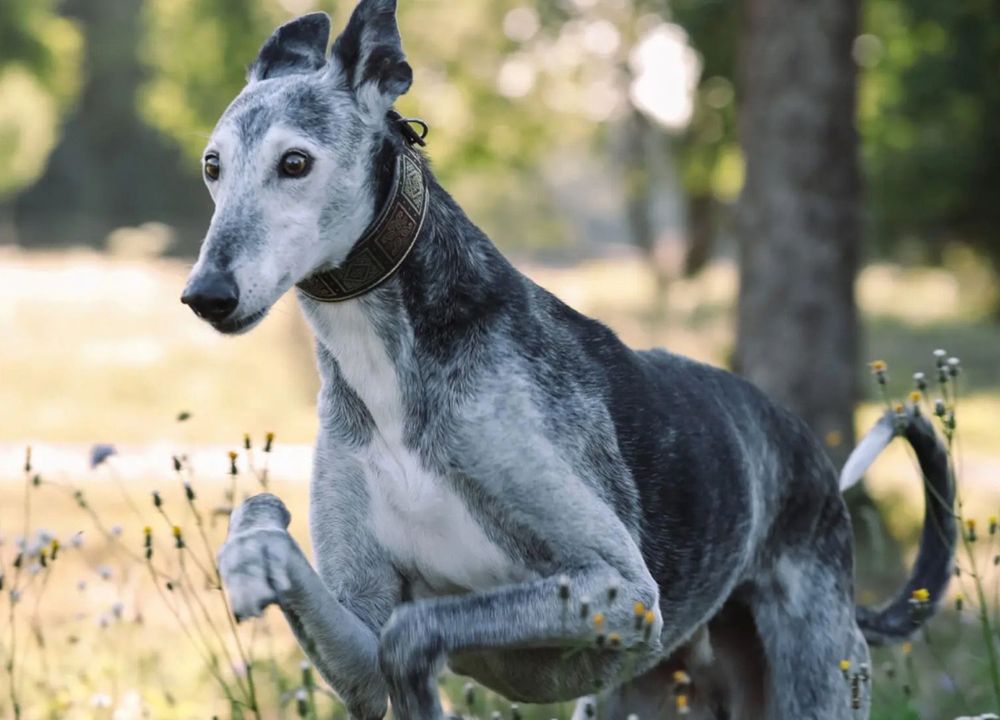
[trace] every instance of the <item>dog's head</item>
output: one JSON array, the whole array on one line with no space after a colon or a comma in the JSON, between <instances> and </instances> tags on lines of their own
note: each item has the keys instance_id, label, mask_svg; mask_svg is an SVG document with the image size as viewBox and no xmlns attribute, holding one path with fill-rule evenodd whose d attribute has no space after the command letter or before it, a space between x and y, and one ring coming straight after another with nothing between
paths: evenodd
<instances>
[{"instance_id":1,"label":"dog's head","mask_svg":"<svg viewBox=\"0 0 1000 720\"><path fill-rule=\"evenodd\" d=\"M412 72L404 57L395 17L396 0L362 0L327 56L331 20L323 13L308 14L282 26L266 41L249 71L247 85L221 117L203 153L204 178L216 206L211 223L181 300L224 334L248 331L289 288L322 267L340 265L373 217L378 167L377 155L388 126L387 114L395 100L411 86Z\"/></svg>"}]
</instances>

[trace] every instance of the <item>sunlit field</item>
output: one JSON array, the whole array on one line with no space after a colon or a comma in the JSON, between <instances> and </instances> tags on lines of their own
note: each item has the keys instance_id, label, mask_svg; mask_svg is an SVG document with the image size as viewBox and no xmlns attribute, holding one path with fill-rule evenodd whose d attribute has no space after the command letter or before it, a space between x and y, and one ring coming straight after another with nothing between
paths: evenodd
<instances>
[{"instance_id":1,"label":"sunlit field","mask_svg":"<svg viewBox=\"0 0 1000 720\"><path fill-rule=\"evenodd\" d=\"M233 503L265 487L281 496L294 514L292 533L308 548L305 519L316 382L309 334L292 301L286 298L257 330L241 338L220 338L177 301L187 269L180 261L115 259L86 252L50 255L3 251L0 260L0 566L3 582L0 611L0 717L45 718L340 717L344 711L303 660L279 611L238 627L231 624L213 561ZM893 398L905 398L913 371L932 369L931 351L940 345L961 359L955 452L965 516L977 521L977 533L942 613L912 645L880 651L871 672L875 718L946 718L987 708L992 693L970 561L976 557L991 617L997 610L996 559L1000 546L991 517L1000 509L1000 366L1000 329L983 320L989 286L974 267L950 271L878 265L863 271L858 290L865 317L865 356L888 361ZM526 267L528 274L577 308L604 321L635 346L660 345L714 364L725 365L733 342L731 316L736 280L735 266L720 261L695 278L672 281L662 305L653 304L654 280L638 259L593 260L571 268ZM921 520L922 496L916 468L904 447L893 447L876 465L868 483L873 496L887 509L890 529L910 561ZM469 715L569 719L570 707L516 708L451 676L445 688L454 711ZM859 432L868 428L881 408L875 393L859 410ZM890 586L901 568L892 548L876 545L873 552L883 554ZM878 601L874 588L861 588L862 600Z\"/></svg>"}]
</instances>

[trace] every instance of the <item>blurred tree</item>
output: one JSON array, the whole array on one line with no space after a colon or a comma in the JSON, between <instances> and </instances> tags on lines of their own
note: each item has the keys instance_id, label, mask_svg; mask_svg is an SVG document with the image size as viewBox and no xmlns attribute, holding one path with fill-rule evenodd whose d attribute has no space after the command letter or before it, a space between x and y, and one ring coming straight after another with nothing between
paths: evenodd
<instances>
[{"instance_id":1,"label":"blurred tree","mask_svg":"<svg viewBox=\"0 0 1000 720\"><path fill-rule=\"evenodd\" d=\"M77 90L80 38L73 24L55 13L52 0L4 0L0 5L0 198L35 179L42 170L46 159L56 141L59 119Z\"/></svg>"},{"instance_id":2,"label":"blurred tree","mask_svg":"<svg viewBox=\"0 0 1000 720\"><path fill-rule=\"evenodd\" d=\"M854 294L861 230L861 201L855 121L856 67L851 54L858 23L858 0L818 0L810 4L793 0L744 0L740 117L741 139L746 161L746 177L737 212L741 259L736 368L770 395L802 417L823 438L840 468L854 438L853 411L857 396L858 324Z\"/></svg>"},{"instance_id":3,"label":"blurred tree","mask_svg":"<svg viewBox=\"0 0 1000 720\"><path fill-rule=\"evenodd\" d=\"M80 98L63 129L63 133L41 179L14 201L14 216L20 242L29 245L101 244L108 233L115 228L157 219L182 228L190 225L192 235L207 216L208 204L198 186L196 172L184 166L176 149L140 119L136 106L136 93L143 74L136 57L140 36L138 24L141 0L66 0L64 12L77 21L85 36L84 66L87 72Z\"/></svg>"}]
</instances>

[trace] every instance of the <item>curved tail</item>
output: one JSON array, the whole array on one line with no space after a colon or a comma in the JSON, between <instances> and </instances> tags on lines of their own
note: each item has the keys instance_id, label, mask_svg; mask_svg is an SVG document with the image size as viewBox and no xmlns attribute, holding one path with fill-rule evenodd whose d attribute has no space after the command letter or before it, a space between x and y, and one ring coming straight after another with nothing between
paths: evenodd
<instances>
[{"instance_id":1,"label":"curved tail","mask_svg":"<svg viewBox=\"0 0 1000 720\"><path fill-rule=\"evenodd\" d=\"M842 491L858 481L873 461L898 433L903 435L915 451L924 479L925 514L918 555L909 579L898 595L882 608L876 609L861 606L857 607L857 622L868 642L875 645L905 640L934 612L951 578L956 539L956 519L953 509L955 488L952 480L948 455L930 420L913 408L901 413L887 412L859 444L846 463L840 479ZM911 599L915 590L926 590L929 596L927 603L915 608Z\"/></svg>"}]
</instances>

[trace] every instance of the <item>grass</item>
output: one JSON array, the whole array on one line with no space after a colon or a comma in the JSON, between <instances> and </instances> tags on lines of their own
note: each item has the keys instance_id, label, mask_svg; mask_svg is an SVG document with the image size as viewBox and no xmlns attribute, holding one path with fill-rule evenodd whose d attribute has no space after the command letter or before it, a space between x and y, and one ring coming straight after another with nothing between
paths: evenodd
<instances>
[{"instance_id":1,"label":"grass","mask_svg":"<svg viewBox=\"0 0 1000 720\"><path fill-rule=\"evenodd\" d=\"M270 458L268 483L296 512L291 533L308 547L304 510L316 382L308 333L292 303L284 300L256 332L235 339L216 336L176 301L187 267L178 261L113 259L86 252L52 255L4 251L0 261L0 321L6 340L0 362L0 396L0 550L4 584L0 608L0 717L13 717L11 687L27 718L162 718L343 716L342 707L319 686L305 694L311 677L281 615L270 609L264 619L233 630L213 576L213 552L224 537L227 507L260 484L241 441L245 429L254 432L253 457L259 470L265 431L280 429L281 441ZM986 584L985 599L991 613L997 612L994 561L1000 551L1000 537L988 532L988 518L999 508L1000 446L995 420L1000 416L1000 329L984 320L982 278L966 266L961 275L945 271L873 265L859 279L859 296L865 315L866 356L889 360L893 393L905 395L916 359L941 344L964 359L964 388L956 461L963 479L964 509L979 520L982 536L972 549ZM724 365L731 348L735 269L723 261L695 278L672 283L663 308L650 308L653 280L637 260L620 259L586 262L572 269L528 267L529 274L582 311L602 319L635 346L662 345L709 362ZM909 653L899 647L877 651L871 671L875 681L874 719L939 719L992 707L991 678L975 615L972 587L966 587L960 612L953 597ZM923 512L913 460L899 442L875 466L868 487L883 509L895 538L911 556ZM479 717L570 718L569 705L517 709L479 688L472 708ZM37 552L24 554L15 569L19 536L37 540L43 528L61 544L53 560L51 538L33 548L48 552L44 568ZM114 442L120 452L94 470L87 469L87 450L93 442ZM445 692L458 710L467 706L463 679L445 677ZM881 409L875 394L858 411L859 428L867 429ZM152 528L153 569L145 560L145 527ZM24 446L34 442L33 468L23 473ZM227 452L238 451L235 491ZM193 508L184 493L185 476L197 493ZM160 492L166 516L153 505L152 491ZM174 470L172 456L185 456L180 475ZM180 410L192 411L187 420L174 421ZM185 547L176 548L175 524ZM11 605L10 589L23 594ZM73 495L83 491L86 508Z\"/></svg>"}]
</instances>

